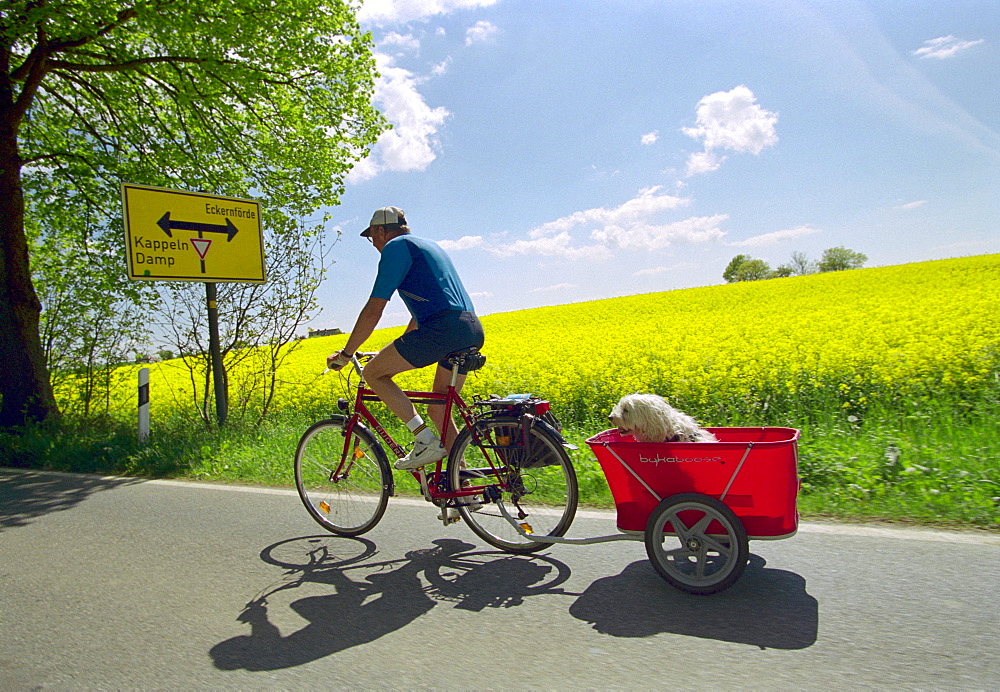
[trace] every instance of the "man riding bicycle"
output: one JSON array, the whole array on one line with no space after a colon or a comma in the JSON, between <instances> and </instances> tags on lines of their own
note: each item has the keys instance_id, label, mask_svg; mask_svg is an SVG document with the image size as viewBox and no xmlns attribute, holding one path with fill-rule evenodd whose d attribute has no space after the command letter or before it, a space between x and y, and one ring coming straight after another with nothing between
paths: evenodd
<instances>
[{"instance_id":1,"label":"man riding bicycle","mask_svg":"<svg viewBox=\"0 0 1000 692\"><path fill-rule=\"evenodd\" d=\"M411 234L403 210L390 206L375 210L369 225L362 233L381 254L376 280L370 297L360 313L343 350L326 358L328 367L339 370L350 362L355 353L374 331L392 294L397 291L412 316L404 334L382 349L364 367L365 381L393 413L405 423L415 438L413 450L394 465L398 469L409 470L440 461L449 451L417 413L412 403L392 378L400 373L438 363L432 387L433 392L445 393L451 380L451 366L444 358L455 351L484 345L484 333L471 301L449 257L435 242ZM427 410L439 433L451 444L458 434L454 421L444 419L444 407L432 406ZM460 392L468 371L461 365L455 389Z\"/></svg>"}]
</instances>

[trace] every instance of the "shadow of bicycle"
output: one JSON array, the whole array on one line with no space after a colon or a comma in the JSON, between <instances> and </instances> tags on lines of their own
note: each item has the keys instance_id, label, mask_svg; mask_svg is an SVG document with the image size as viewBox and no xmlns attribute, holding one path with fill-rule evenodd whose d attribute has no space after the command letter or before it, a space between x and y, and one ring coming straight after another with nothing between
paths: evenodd
<instances>
[{"instance_id":1,"label":"shadow of bicycle","mask_svg":"<svg viewBox=\"0 0 1000 692\"><path fill-rule=\"evenodd\" d=\"M402 559L376 561L377 546L367 539L326 536L312 536L280 542L262 550L261 559L287 570L283 579L262 591L246 605L238 620L250 625L251 634L234 637L212 647L210 654L217 668L225 670L245 669L255 671L284 669L313 661L354 646L363 645L402 628L444 601L456 608L477 611L487 608L508 608L520 605L527 596L565 592L559 587L571 575L567 566L546 556L515 556L495 552L473 551L474 545L455 539L436 539L432 548L410 551ZM280 592L292 591L310 583L328 587L332 593L295 599L287 606L309 624L285 635L269 616L268 601Z\"/></svg>"},{"instance_id":2,"label":"shadow of bicycle","mask_svg":"<svg viewBox=\"0 0 1000 692\"><path fill-rule=\"evenodd\" d=\"M806 592L805 581L801 576L783 570L765 569L765 559L752 554L746 571L735 585L724 592L710 596L689 595L668 586L645 559L629 564L619 575L600 579L592 583L569 609L571 615L590 624L599 632L616 637L647 637L663 633L670 633L778 649L803 649L816 642L818 627L818 602Z\"/></svg>"}]
</instances>

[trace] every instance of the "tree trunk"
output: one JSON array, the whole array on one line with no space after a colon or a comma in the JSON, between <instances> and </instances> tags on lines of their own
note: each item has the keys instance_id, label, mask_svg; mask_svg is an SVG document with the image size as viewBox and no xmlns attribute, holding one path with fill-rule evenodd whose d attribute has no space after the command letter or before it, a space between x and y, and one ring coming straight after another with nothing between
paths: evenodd
<instances>
[{"instance_id":1,"label":"tree trunk","mask_svg":"<svg viewBox=\"0 0 1000 692\"><path fill-rule=\"evenodd\" d=\"M30 422L53 422L58 420L59 412L49 378L39 332L40 303L31 280L27 241L24 225L24 200L21 182L21 162L18 149L16 127L11 118L9 92L0 96L0 165L0 398L0 428L18 427Z\"/></svg>"}]
</instances>

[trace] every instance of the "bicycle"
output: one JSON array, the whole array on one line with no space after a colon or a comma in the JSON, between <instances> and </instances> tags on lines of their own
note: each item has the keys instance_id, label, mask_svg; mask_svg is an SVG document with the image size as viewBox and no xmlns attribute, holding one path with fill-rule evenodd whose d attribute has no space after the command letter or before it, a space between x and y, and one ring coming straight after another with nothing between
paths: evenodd
<instances>
[{"instance_id":1,"label":"bicycle","mask_svg":"<svg viewBox=\"0 0 1000 692\"><path fill-rule=\"evenodd\" d=\"M492 546L511 553L532 553L548 545L527 539L522 532L540 536L564 536L574 519L578 500L577 479L567 449L577 449L565 441L548 402L529 395L482 398L467 404L455 387L460 367L469 363L469 371L480 368L486 359L473 347L450 354L446 360L452 365L452 377L446 392L410 391L404 392L415 404L444 405L444 420L455 418L459 431L447 458L412 471L425 500L440 508L440 518L446 526L461 517L478 536ZM381 519L396 488L385 447L401 459L407 452L384 428L366 404L380 399L365 385L362 366L376 353L356 353L347 367L347 386L355 388L353 403L342 398L336 403L340 412L313 424L301 437L295 454L295 481L300 498L312 518L326 530L341 536L358 536L373 529ZM497 499L514 508L518 526L511 526L496 505ZM352 373L358 376L357 384L351 385ZM459 517L452 517L451 509L457 509Z\"/></svg>"}]
</instances>

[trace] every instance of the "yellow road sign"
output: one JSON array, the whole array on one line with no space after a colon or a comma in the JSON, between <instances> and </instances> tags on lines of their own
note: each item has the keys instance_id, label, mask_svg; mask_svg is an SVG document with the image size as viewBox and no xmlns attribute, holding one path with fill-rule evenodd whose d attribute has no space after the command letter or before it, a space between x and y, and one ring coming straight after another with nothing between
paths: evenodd
<instances>
[{"instance_id":1,"label":"yellow road sign","mask_svg":"<svg viewBox=\"0 0 1000 692\"><path fill-rule=\"evenodd\" d=\"M260 204L256 201L123 183L122 189L129 278L140 280L183 280L209 282L265 282L265 276Z\"/></svg>"}]
</instances>

